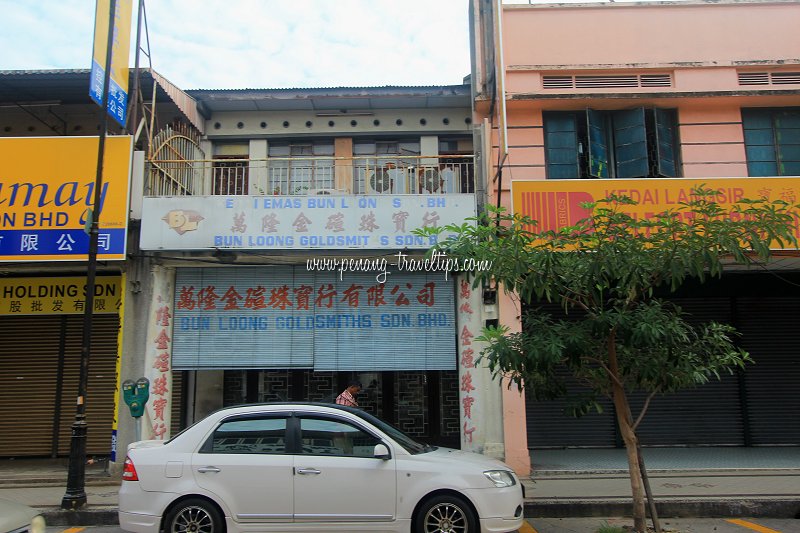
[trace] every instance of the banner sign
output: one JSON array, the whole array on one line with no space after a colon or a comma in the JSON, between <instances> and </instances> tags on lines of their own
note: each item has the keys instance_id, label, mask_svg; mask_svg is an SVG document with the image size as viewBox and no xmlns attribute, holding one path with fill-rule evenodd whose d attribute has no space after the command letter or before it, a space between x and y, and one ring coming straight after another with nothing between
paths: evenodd
<instances>
[{"instance_id":1,"label":"banner sign","mask_svg":"<svg viewBox=\"0 0 800 533\"><path fill-rule=\"evenodd\" d=\"M443 273L393 273L385 284L377 283L373 274L349 273L340 279L339 273L307 271L300 267L237 267L233 268L185 268L177 269L171 340L173 369L292 368L312 368L318 371L358 370L452 370L456 368L453 280L445 281Z\"/></svg>"},{"instance_id":2,"label":"banner sign","mask_svg":"<svg viewBox=\"0 0 800 533\"><path fill-rule=\"evenodd\" d=\"M83 314L85 307L86 277L32 277L30 278L0 278L0 315L42 315L65 314ZM120 276L99 276L96 278L93 314L117 314L120 310L122 294L122 282Z\"/></svg>"},{"instance_id":3,"label":"banner sign","mask_svg":"<svg viewBox=\"0 0 800 533\"><path fill-rule=\"evenodd\" d=\"M34 138L0 138L0 261L78 261L87 259L90 238L84 230L89 209L93 206L97 161L98 137L38 137ZM100 198L100 226L98 260L125 260L128 214L129 184L132 136L114 136L106 138L103 180Z\"/></svg>"},{"instance_id":4,"label":"banner sign","mask_svg":"<svg viewBox=\"0 0 800 533\"><path fill-rule=\"evenodd\" d=\"M111 68L107 109L108 114L123 127L125 126L128 100L128 63L130 52L130 44L132 0L116 0L115 11L112 17L111 10L111 0L96 0L96 11L94 37L89 96L102 107L103 89L107 51L109 20L113 23L113 41L111 53Z\"/></svg>"},{"instance_id":5,"label":"banner sign","mask_svg":"<svg viewBox=\"0 0 800 533\"><path fill-rule=\"evenodd\" d=\"M440 195L354 196L194 196L144 198L140 247L145 250L263 249L426 249L436 242L436 238L422 238L411 233L414 229L464 223L476 214L475 196L470 194L444 194ZM443 233L438 239L446 239L451 234Z\"/></svg>"},{"instance_id":6,"label":"banner sign","mask_svg":"<svg viewBox=\"0 0 800 533\"><path fill-rule=\"evenodd\" d=\"M575 224L590 213L579 204L603 199L612 194L629 197L639 204L626 206L624 210L636 218L652 218L668 209L678 208L680 203L690 200L694 188L702 187L719 191L714 200L723 208L729 207L742 199L754 199L783 200L790 204L797 204L800 199L800 178L770 178L752 177L748 178L732 178L678 179L674 178L629 180L625 179L601 180L566 180L512 181L513 209L515 213L528 216L539 222L536 231L554 230ZM796 237L800 238L800 225L795 230Z\"/></svg>"}]
</instances>

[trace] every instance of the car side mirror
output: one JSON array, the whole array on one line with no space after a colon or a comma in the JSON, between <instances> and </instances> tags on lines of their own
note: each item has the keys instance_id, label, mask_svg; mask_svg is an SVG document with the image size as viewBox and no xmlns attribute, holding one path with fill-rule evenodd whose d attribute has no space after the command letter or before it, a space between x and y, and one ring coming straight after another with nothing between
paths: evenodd
<instances>
[{"instance_id":1,"label":"car side mirror","mask_svg":"<svg viewBox=\"0 0 800 533\"><path fill-rule=\"evenodd\" d=\"M380 443L375 446L374 451L374 457L379 459L386 460L391 459L391 455L389 449L384 443Z\"/></svg>"}]
</instances>

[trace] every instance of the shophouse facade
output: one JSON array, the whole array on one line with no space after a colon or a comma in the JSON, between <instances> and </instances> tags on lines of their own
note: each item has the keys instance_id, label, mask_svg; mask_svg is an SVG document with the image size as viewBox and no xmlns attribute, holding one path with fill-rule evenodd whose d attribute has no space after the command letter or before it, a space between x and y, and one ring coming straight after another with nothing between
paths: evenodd
<instances>
[{"instance_id":1,"label":"shophouse facade","mask_svg":"<svg viewBox=\"0 0 800 533\"><path fill-rule=\"evenodd\" d=\"M144 420L144 438L168 438L171 426L189 424L215 409L234 404L274 401L332 401L354 378L364 385L357 399L361 407L425 441L503 456L500 388L487 371L474 367L473 339L493 310L484 304L482 290L440 263L418 264L433 241L415 234L414 229L463 222L475 215L482 190L476 171L469 85L419 87L210 90L188 91L204 118L205 136L188 145L180 135L163 139L148 159L141 218L140 257L150 265L138 279L150 301L143 306L135 351L143 355L142 370L155 386Z\"/></svg>"},{"instance_id":2,"label":"shophouse facade","mask_svg":"<svg viewBox=\"0 0 800 533\"><path fill-rule=\"evenodd\" d=\"M798 3L753 1L508 5L478 0L472 2L474 119L493 133L481 142L491 154L488 184L489 203L498 202L551 228L583 217L579 202L605 197L610 192L630 195L643 206L642 216L666 208L701 183L723 190L719 201L724 205L738 198L765 196L797 203L800 182L800 48L793 29L800 14ZM743 334L741 342L757 362L744 371L708 385L654 400L639 432L645 446L747 446L800 444L797 387L800 375L796 318L800 309L796 251L786 250L770 270L743 272L670 296L698 320L716 319L734 324ZM525 470L529 451L534 459L536 448L621 447L610 401L604 414L574 419L564 416L560 402L534 402L514 393L504 394L506 453L518 471ZM500 295L500 322L518 331L520 310L507 295Z\"/></svg>"},{"instance_id":3,"label":"shophouse facade","mask_svg":"<svg viewBox=\"0 0 800 533\"><path fill-rule=\"evenodd\" d=\"M2 155L0 182L0 404L1 457L63 457L69 453L71 427L75 417L81 351L87 264L88 238L84 228L95 185L100 108L89 100L90 70L61 70L57 71L0 71L0 148ZM118 421L118 391L129 353L123 352L123 328L126 305L136 296L127 283L129 254L135 245L138 228L129 227L130 210L139 210L141 197L131 198L130 191L141 185L147 148L151 130L190 129L195 115L180 109L187 101L176 88L155 72L145 71L141 76L146 121L135 138L110 119L105 155L97 273L92 321L92 339L86 401L86 418L88 426L87 454L99 458L113 457L119 425L132 427L132 419Z\"/></svg>"}]
</instances>

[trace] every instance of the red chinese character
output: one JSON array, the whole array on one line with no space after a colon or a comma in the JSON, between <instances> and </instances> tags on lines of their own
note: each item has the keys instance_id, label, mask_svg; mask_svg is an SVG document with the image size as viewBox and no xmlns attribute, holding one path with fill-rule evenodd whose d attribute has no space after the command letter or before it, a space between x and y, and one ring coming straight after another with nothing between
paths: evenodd
<instances>
[{"instance_id":1,"label":"red chinese character","mask_svg":"<svg viewBox=\"0 0 800 533\"><path fill-rule=\"evenodd\" d=\"M163 375L160 377L155 379L153 383L153 388L151 392L155 396L162 396L169 392L167 388L167 375Z\"/></svg>"},{"instance_id":2,"label":"red chinese character","mask_svg":"<svg viewBox=\"0 0 800 533\"><path fill-rule=\"evenodd\" d=\"M177 301L177 308L182 309L186 309L190 310L194 309L196 305L194 297L194 286L188 287L181 287L178 303Z\"/></svg>"},{"instance_id":3,"label":"red chinese character","mask_svg":"<svg viewBox=\"0 0 800 533\"><path fill-rule=\"evenodd\" d=\"M474 367L474 351L470 348L465 348L462 353L461 363L464 367L469 368Z\"/></svg>"},{"instance_id":4,"label":"red chinese character","mask_svg":"<svg viewBox=\"0 0 800 533\"><path fill-rule=\"evenodd\" d=\"M459 308L460 311L467 314L473 314L473 310L470 305L469 302L464 302Z\"/></svg>"},{"instance_id":5,"label":"red chinese character","mask_svg":"<svg viewBox=\"0 0 800 533\"><path fill-rule=\"evenodd\" d=\"M157 369L161 372L166 372L170 370L169 352L163 352L157 355L152 366Z\"/></svg>"},{"instance_id":6,"label":"red chinese character","mask_svg":"<svg viewBox=\"0 0 800 533\"><path fill-rule=\"evenodd\" d=\"M471 340L474 336L465 324L462 329L461 335L460 335L463 346L467 346L472 345Z\"/></svg>"},{"instance_id":7,"label":"red chinese character","mask_svg":"<svg viewBox=\"0 0 800 533\"><path fill-rule=\"evenodd\" d=\"M347 305L351 307L358 307L359 303L359 290L364 288L363 286L352 284L350 287L343 291L344 296L341 301L343 302L347 302Z\"/></svg>"},{"instance_id":8,"label":"red chinese character","mask_svg":"<svg viewBox=\"0 0 800 533\"><path fill-rule=\"evenodd\" d=\"M462 382L460 390L468 394L472 391L476 390L472 382L472 376L468 370L461 378L461 382Z\"/></svg>"},{"instance_id":9,"label":"red chinese character","mask_svg":"<svg viewBox=\"0 0 800 533\"><path fill-rule=\"evenodd\" d=\"M376 218L375 214L371 210L370 214L362 215L359 227L359 231L365 231L372 232L376 229L379 229L379 227L376 223Z\"/></svg>"},{"instance_id":10,"label":"red chinese character","mask_svg":"<svg viewBox=\"0 0 800 533\"><path fill-rule=\"evenodd\" d=\"M167 334L165 329L162 329L159 334L154 341L157 345L156 349L161 350L167 350L169 347L170 338Z\"/></svg>"},{"instance_id":11,"label":"red chinese character","mask_svg":"<svg viewBox=\"0 0 800 533\"><path fill-rule=\"evenodd\" d=\"M231 228L231 232L234 233L238 232L241 233L245 233L247 228L247 224L245 222L245 213L241 212L240 214L233 214L233 225Z\"/></svg>"},{"instance_id":12,"label":"red chinese character","mask_svg":"<svg viewBox=\"0 0 800 533\"><path fill-rule=\"evenodd\" d=\"M462 398L462 404L464 411L464 418L471 418L471 408L475 400L475 397L470 396L466 396Z\"/></svg>"},{"instance_id":13,"label":"red chinese character","mask_svg":"<svg viewBox=\"0 0 800 533\"><path fill-rule=\"evenodd\" d=\"M172 316L169 309L169 306L165 305L157 309L156 314L156 325L166 326L170 326L170 319Z\"/></svg>"},{"instance_id":14,"label":"red chinese character","mask_svg":"<svg viewBox=\"0 0 800 533\"><path fill-rule=\"evenodd\" d=\"M403 292L400 292L399 295L395 301L396 306L406 305L410 305L410 302ZM390 291L392 295L397 294L400 289L400 285L397 285ZM409 290L412 286L407 283L406 285Z\"/></svg>"},{"instance_id":15,"label":"red chinese character","mask_svg":"<svg viewBox=\"0 0 800 533\"><path fill-rule=\"evenodd\" d=\"M288 294L289 292L289 288L286 284L272 289L269 301L267 305L277 309L285 310L287 306L292 308L292 303L290 302Z\"/></svg>"},{"instance_id":16,"label":"red chinese character","mask_svg":"<svg viewBox=\"0 0 800 533\"><path fill-rule=\"evenodd\" d=\"M368 306L378 307L382 305L386 305L386 302L383 296L383 293L385 285L381 284L367 288L367 302Z\"/></svg>"},{"instance_id":17,"label":"red chinese character","mask_svg":"<svg viewBox=\"0 0 800 533\"><path fill-rule=\"evenodd\" d=\"M465 280L461 280L460 285L460 297L464 299L469 298L471 295L471 289L469 283Z\"/></svg>"},{"instance_id":18,"label":"red chinese character","mask_svg":"<svg viewBox=\"0 0 800 533\"><path fill-rule=\"evenodd\" d=\"M164 423L155 422L152 427L153 435L153 440L162 440L164 435L166 434L166 427Z\"/></svg>"},{"instance_id":19,"label":"red chinese character","mask_svg":"<svg viewBox=\"0 0 800 533\"><path fill-rule=\"evenodd\" d=\"M259 285L255 289L251 288L247 288L247 293L245 298L244 307L255 310L266 308L266 300L264 295L266 290L264 287Z\"/></svg>"},{"instance_id":20,"label":"red chinese character","mask_svg":"<svg viewBox=\"0 0 800 533\"><path fill-rule=\"evenodd\" d=\"M333 298L337 295L337 291L334 290L333 285L329 283L321 286L317 292L317 297L314 304L318 307L324 307L331 308L333 305ZM327 303L323 303L323 300L327 300Z\"/></svg>"},{"instance_id":21,"label":"red chinese character","mask_svg":"<svg viewBox=\"0 0 800 533\"><path fill-rule=\"evenodd\" d=\"M306 285L301 285L301 286L293 290L296 296L296 309L300 310L301 309L309 310L310 301L310 297L313 292L313 287Z\"/></svg>"},{"instance_id":22,"label":"red chinese character","mask_svg":"<svg viewBox=\"0 0 800 533\"><path fill-rule=\"evenodd\" d=\"M209 310L216 309L216 300L219 298L215 291L215 286L209 285L199 291L198 296L198 307L201 307L205 310Z\"/></svg>"},{"instance_id":23,"label":"red chinese character","mask_svg":"<svg viewBox=\"0 0 800 533\"><path fill-rule=\"evenodd\" d=\"M768 200L770 199L772 190L769 188L764 187L766 188L757 189L757 194L763 198Z\"/></svg>"},{"instance_id":24,"label":"red chinese character","mask_svg":"<svg viewBox=\"0 0 800 533\"><path fill-rule=\"evenodd\" d=\"M229 288L221 298L221 300L225 302L224 310L239 309L239 300L242 300L243 298L236 290L232 285Z\"/></svg>"},{"instance_id":25,"label":"red chinese character","mask_svg":"<svg viewBox=\"0 0 800 533\"><path fill-rule=\"evenodd\" d=\"M473 434L477 428L473 427L469 427L469 429L466 421L464 423L463 430L465 438L468 443L472 443L473 439Z\"/></svg>"},{"instance_id":26,"label":"red chinese character","mask_svg":"<svg viewBox=\"0 0 800 533\"><path fill-rule=\"evenodd\" d=\"M308 225L313 222L301 212L296 218L292 224L296 232L308 232Z\"/></svg>"},{"instance_id":27,"label":"red chinese character","mask_svg":"<svg viewBox=\"0 0 800 533\"><path fill-rule=\"evenodd\" d=\"M419 291L417 296L417 300L422 304L431 307L434 305L435 301L434 295L435 283L433 282L429 282L424 285L424 288Z\"/></svg>"},{"instance_id":28,"label":"red chinese character","mask_svg":"<svg viewBox=\"0 0 800 533\"><path fill-rule=\"evenodd\" d=\"M262 232L269 233L274 233L279 231L277 227L280 223L275 213L270 213L262 218Z\"/></svg>"},{"instance_id":29,"label":"red chinese character","mask_svg":"<svg viewBox=\"0 0 800 533\"><path fill-rule=\"evenodd\" d=\"M164 420L164 410L168 402L167 399L162 397L157 399L153 401L154 416L154 420Z\"/></svg>"}]
</instances>

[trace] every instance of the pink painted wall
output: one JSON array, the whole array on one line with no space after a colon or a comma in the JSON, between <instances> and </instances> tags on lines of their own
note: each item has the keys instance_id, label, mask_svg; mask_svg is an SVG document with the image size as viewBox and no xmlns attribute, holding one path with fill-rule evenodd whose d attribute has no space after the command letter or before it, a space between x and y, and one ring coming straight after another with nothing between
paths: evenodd
<instances>
[{"instance_id":1,"label":"pink painted wall","mask_svg":"<svg viewBox=\"0 0 800 533\"><path fill-rule=\"evenodd\" d=\"M527 65L576 66L581 65L673 64L691 62L717 66L779 58L800 58L800 3L777 3L678 2L670 5L655 3L621 4L585 4L581 6L525 5L504 5L503 29L506 66Z\"/></svg>"}]
</instances>

